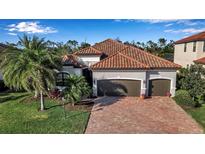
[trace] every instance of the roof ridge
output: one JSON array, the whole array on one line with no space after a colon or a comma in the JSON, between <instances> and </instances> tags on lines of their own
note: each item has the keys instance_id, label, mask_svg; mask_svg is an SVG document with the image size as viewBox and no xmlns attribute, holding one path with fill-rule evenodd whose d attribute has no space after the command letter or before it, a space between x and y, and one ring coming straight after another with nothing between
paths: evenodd
<instances>
[{"instance_id":1,"label":"roof ridge","mask_svg":"<svg viewBox=\"0 0 205 154\"><path fill-rule=\"evenodd\" d=\"M109 59L119 53L116 53L112 55L105 58L106 59L101 60L98 62L92 65L91 66L91 67L98 64L99 63L100 63L108 59Z\"/></svg>"},{"instance_id":2,"label":"roof ridge","mask_svg":"<svg viewBox=\"0 0 205 154\"><path fill-rule=\"evenodd\" d=\"M99 50L91 46L87 47L86 47L79 50L72 54L76 54L75 55L82 52L83 51L89 49L91 49L97 52L97 53L101 54L104 53Z\"/></svg>"},{"instance_id":3,"label":"roof ridge","mask_svg":"<svg viewBox=\"0 0 205 154\"><path fill-rule=\"evenodd\" d=\"M103 53L101 51L91 46L89 47L91 48L98 52L99 53Z\"/></svg>"},{"instance_id":4,"label":"roof ridge","mask_svg":"<svg viewBox=\"0 0 205 154\"><path fill-rule=\"evenodd\" d=\"M138 60L131 57L120 52L117 53L120 54L125 57L138 63L143 65L147 67L150 67L148 65L139 61ZM128 48L129 48L129 47L128 46Z\"/></svg>"},{"instance_id":5,"label":"roof ridge","mask_svg":"<svg viewBox=\"0 0 205 154\"><path fill-rule=\"evenodd\" d=\"M167 63L169 63L177 65L180 67L181 67L181 66L175 63L160 57L146 51L136 47L130 46L132 48L140 50L139 51L151 56L163 61Z\"/></svg>"},{"instance_id":6,"label":"roof ridge","mask_svg":"<svg viewBox=\"0 0 205 154\"><path fill-rule=\"evenodd\" d=\"M101 43L108 42L106 41L112 42L119 43L117 44L124 45L124 46L126 45L122 43L110 38L106 39L105 40L98 43L96 43L92 46L94 46Z\"/></svg>"},{"instance_id":7,"label":"roof ridge","mask_svg":"<svg viewBox=\"0 0 205 154\"><path fill-rule=\"evenodd\" d=\"M147 68L149 68L149 66L141 62L140 62L133 58L129 56L123 54L123 53L118 52L114 54L110 56L109 56L106 58L90 66L92 67L99 64L100 63L104 62L104 61L109 59L115 56L119 55L126 58L131 60L137 63L142 65Z\"/></svg>"}]
</instances>

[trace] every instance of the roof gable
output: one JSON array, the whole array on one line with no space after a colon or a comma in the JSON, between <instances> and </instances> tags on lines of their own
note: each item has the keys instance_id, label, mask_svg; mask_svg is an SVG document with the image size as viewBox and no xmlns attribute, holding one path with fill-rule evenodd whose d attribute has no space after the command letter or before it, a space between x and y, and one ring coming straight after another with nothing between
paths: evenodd
<instances>
[{"instance_id":1,"label":"roof gable","mask_svg":"<svg viewBox=\"0 0 205 154\"><path fill-rule=\"evenodd\" d=\"M91 46L89 47L87 47L80 50L75 53L75 55L101 55L102 53L102 52L96 49Z\"/></svg>"},{"instance_id":2,"label":"roof gable","mask_svg":"<svg viewBox=\"0 0 205 154\"><path fill-rule=\"evenodd\" d=\"M85 65L84 64L80 62L79 58L75 55L71 54L63 56L63 65L66 66L66 65L69 66L73 66L79 68L85 67Z\"/></svg>"},{"instance_id":3,"label":"roof gable","mask_svg":"<svg viewBox=\"0 0 205 154\"><path fill-rule=\"evenodd\" d=\"M113 39L109 39L105 40L99 43L95 43L97 44L93 45L93 49L94 48L108 55L109 56L116 53L121 50L127 47L126 46L126 45L123 44L118 42L119 41L111 40Z\"/></svg>"}]
</instances>

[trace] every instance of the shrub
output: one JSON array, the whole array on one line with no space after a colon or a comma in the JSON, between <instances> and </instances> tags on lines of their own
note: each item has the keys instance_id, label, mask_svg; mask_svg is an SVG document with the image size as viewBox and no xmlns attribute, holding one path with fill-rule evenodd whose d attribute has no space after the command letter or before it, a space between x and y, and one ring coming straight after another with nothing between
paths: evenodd
<instances>
[{"instance_id":1,"label":"shrub","mask_svg":"<svg viewBox=\"0 0 205 154\"><path fill-rule=\"evenodd\" d=\"M81 101L82 97L87 95L88 96L90 95L91 89L83 76L71 75L66 78L67 83L66 81L66 87L63 91L63 94L64 98L74 105L76 104L74 103L77 103Z\"/></svg>"},{"instance_id":2,"label":"shrub","mask_svg":"<svg viewBox=\"0 0 205 154\"><path fill-rule=\"evenodd\" d=\"M189 91L183 90L180 90L176 91L176 93L174 99L179 105L183 105L190 106L194 107L196 104L194 100L193 100L188 92Z\"/></svg>"}]
</instances>

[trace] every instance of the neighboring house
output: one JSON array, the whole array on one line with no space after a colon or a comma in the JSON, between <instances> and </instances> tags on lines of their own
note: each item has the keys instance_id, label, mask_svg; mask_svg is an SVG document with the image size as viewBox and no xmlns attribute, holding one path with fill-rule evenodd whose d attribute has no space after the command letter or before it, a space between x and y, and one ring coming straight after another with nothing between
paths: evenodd
<instances>
[{"instance_id":1,"label":"neighboring house","mask_svg":"<svg viewBox=\"0 0 205 154\"><path fill-rule=\"evenodd\" d=\"M76 52L74 55L78 56L81 62L88 66L87 69L91 68L92 72L93 83L93 95L98 96L102 96L106 95L111 96L125 95L130 96L138 96L142 95L149 96L165 96L170 94L173 96L175 95L176 83L176 70L180 68L180 65L174 63L151 54L135 47L129 46L119 42L111 39L107 39L90 47L85 48Z\"/></svg>"},{"instance_id":2,"label":"neighboring house","mask_svg":"<svg viewBox=\"0 0 205 154\"><path fill-rule=\"evenodd\" d=\"M196 34L182 39L175 42L174 60L174 62L182 66L183 67L187 67L191 65L191 64L198 63L205 64L205 32L201 32L201 33Z\"/></svg>"}]
</instances>

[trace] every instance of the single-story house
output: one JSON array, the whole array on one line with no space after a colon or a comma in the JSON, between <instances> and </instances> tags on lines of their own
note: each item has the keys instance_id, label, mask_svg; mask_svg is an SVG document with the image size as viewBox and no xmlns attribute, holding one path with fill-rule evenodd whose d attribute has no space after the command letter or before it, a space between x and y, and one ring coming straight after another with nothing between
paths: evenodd
<instances>
[{"instance_id":1,"label":"single-story house","mask_svg":"<svg viewBox=\"0 0 205 154\"><path fill-rule=\"evenodd\" d=\"M142 95L149 96L164 96L169 95L174 96L176 87L176 72L181 66L135 47L127 45L111 39L106 40L89 47L85 48L74 53L74 56L78 57L77 60L81 62L88 67L80 67L81 71L86 70L90 71L92 76L92 81L93 95L98 96L117 96L121 95L132 96L138 96ZM64 67L63 71L66 71L66 68Z\"/></svg>"},{"instance_id":2,"label":"single-story house","mask_svg":"<svg viewBox=\"0 0 205 154\"><path fill-rule=\"evenodd\" d=\"M96 96L138 96L142 95L147 96L163 96L170 95L174 96L176 87L176 71L182 66L156 56L152 54L135 47L127 45L111 39L107 39L99 43L94 44L94 45L80 50L71 55L67 55L63 57L63 69L58 73L57 80L57 87L62 88L65 83L65 78L67 74L83 75L93 89L93 95Z\"/></svg>"}]
</instances>

